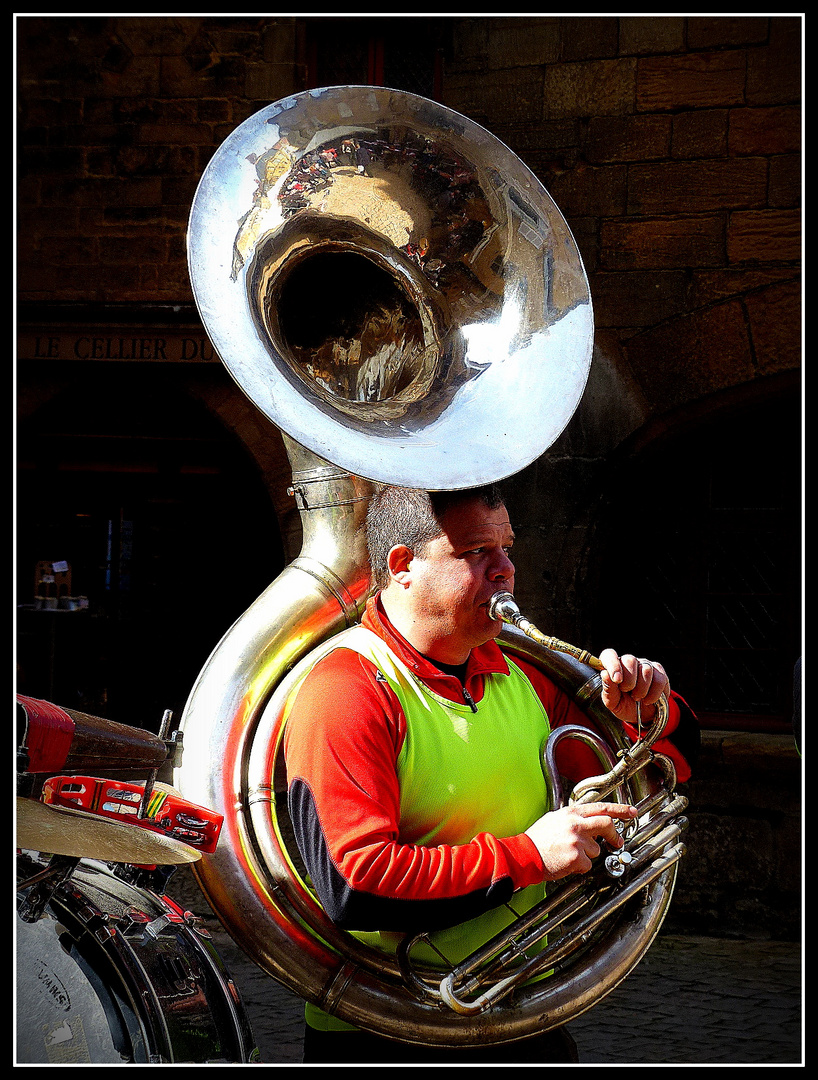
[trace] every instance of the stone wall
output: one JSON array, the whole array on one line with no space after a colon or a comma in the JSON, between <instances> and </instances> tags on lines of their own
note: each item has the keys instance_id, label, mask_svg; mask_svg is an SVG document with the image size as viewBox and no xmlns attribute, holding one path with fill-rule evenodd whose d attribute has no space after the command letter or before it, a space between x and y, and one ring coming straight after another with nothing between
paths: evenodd
<instances>
[{"instance_id":1,"label":"stone wall","mask_svg":"<svg viewBox=\"0 0 818 1080\"><path fill-rule=\"evenodd\" d=\"M571 568L582 565L589 508L598 504L600 463L650 425L671 428L702 403L798 371L800 346L800 20L796 17L523 17L446 18L442 100L490 128L526 161L556 200L577 238L590 278L596 325L596 361L581 409L549 456L519 479L522 566L553 565L553 588L537 586L525 597L533 614L564 632L583 629ZM235 126L263 104L306 86L309 22L295 17L34 17L18 20L19 194L19 297L22 304L191 305L185 250L186 221L196 184L212 152ZM549 524L543 524L541 491L548 490ZM265 457L252 431L249 446Z\"/></svg>"},{"instance_id":2,"label":"stone wall","mask_svg":"<svg viewBox=\"0 0 818 1080\"><path fill-rule=\"evenodd\" d=\"M534 473L521 505L535 505L539 528L531 527L532 561L560 568L550 589L528 597L535 615L566 630L583 631L566 568L580 564L589 521L584 508L598 506L600 463L642 429L670 430L702 402L731 392L730 406L756 381L797 370L800 362L800 21L795 17L656 17L528 18L457 20L445 83L447 104L484 123L531 166L567 217L588 269L595 312L596 350L590 385L573 424ZM548 489L555 529L544 531L537 489Z\"/></svg>"}]
</instances>

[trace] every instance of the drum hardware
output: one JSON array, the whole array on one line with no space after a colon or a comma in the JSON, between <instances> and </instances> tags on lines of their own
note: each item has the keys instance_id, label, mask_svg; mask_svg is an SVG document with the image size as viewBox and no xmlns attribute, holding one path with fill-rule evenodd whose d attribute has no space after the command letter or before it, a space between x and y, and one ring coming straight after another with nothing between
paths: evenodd
<instances>
[{"instance_id":1,"label":"drum hardware","mask_svg":"<svg viewBox=\"0 0 818 1080\"><path fill-rule=\"evenodd\" d=\"M18 694L17 811L17 846L69 859L96 858L110 862L150 868L192 862L215 850L223 818L207 809L190 803L172 788L156 780L162 766L179 767L182 761L183 733L171 730L172 712L166 709L158 735ZM126 764L130 772L148 771L145 781L125 781L114 777ZM86 775L87 768L99 765L100 776Z\"/></svg>"},{"instance_id":2,"label":"drum hardware","mask_svg":"<svg viewBox=\"0 0 818 1080\"><path fill-rule=\"evenodd\" d=\"M147 811L150 799L159 771L158 767L154 767L150 772L144 786L144 793L137 814L138 818L143 818L147 817ZM172 718L172 714L171 710L165 710L158 734L158 738L161 739L167 746L167 740ZM174 749L177 749L176 743L174 741ZM181 751L181 743L178 747Z\"/></svg>"},{"instance_id":3,"label":"drum hardware","mask_svg":"<svg viewBox=\"0 0 818 1080\"><path fill-rule=\"evenodd\" d=\"M123 879L107 864L92 860L42 856L31 851L18 855L17 992L17 1062L24 1064L245 1064L259 1060L240 995L207 934L169 897ZM47 890L33 896L46 883Z\"/></svg>"},{"instance_id":4,"label":"drum hardware","mask_svg":"<svg viewBox=\"0 0 818 1080\"><path fill-rule=\"evenodd\" d=\"M201 1062L246 1063L258 1058L240 996L214 948L206 927L167 896L167 884L179 865L196 861L216 849L223 818L182 798L179 792L156 779L163 764L181 762L182 733L170 732L172 714L166 710L158 736L30 698L20 698L22 724L18 747L17 848L18 1045L21 1062L52 1064ZM90 765L115 774L134 750L130 769L147 771L147 779L134 781L83 773ZM51 775L56 765L74 767L74 771Z\"/></svg>"},{"instance_id":5,"label":"drum hardware","mask_svg":"<svg viewBox=\"0 0 818 1080\"><path fill-rule=\"evenodd\" d=\"M114 875L131 884L163 896L167 894L168 884L176 873L180 864L158 864L151 866L138 865L130 863L107 863ZM188 921L191 926L198 924L193 914L187 913L190 917Z\"/></svg>"}]
</instances>

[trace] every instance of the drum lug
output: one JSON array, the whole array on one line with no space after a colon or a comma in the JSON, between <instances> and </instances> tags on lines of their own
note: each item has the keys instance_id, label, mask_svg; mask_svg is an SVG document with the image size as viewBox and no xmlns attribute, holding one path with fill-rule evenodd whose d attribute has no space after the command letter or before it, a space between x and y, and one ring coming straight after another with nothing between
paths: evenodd
<instances>
[{"instance_id":1,"label":"drum lug","mask_svg":"<svg viewBox=\"0 0 818 1080\"><path fill-rule=\"evenodd\" d=\"M164 929L171 925L171 921L167 915L161 915L145 924L144 931L155 940L159 939Z\"/></svg>"},{"instance_id":2,"label":"drum lug","mask_svg":"<svg viewBox=\"0 0 818 1080\"><path fill-rule=\"evenodd\" d=\"M114 926L110 925L111 917L108 913L101 913L91 921L88 926L89 931L99 943L103 945L116 935L116 930Z\"/></svg>"}]
</instances>

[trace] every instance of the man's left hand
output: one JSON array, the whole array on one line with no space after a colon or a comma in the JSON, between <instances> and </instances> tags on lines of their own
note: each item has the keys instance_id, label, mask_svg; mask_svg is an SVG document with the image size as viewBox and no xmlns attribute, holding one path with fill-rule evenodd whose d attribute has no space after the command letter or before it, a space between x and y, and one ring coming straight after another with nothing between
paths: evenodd
<instances>
[{"instance_id":1,"label":"man's left hand","mask_svg":"<svg viewBox=\"0 0 818 1080\"><path fill-rule=\"evenodd\" d=\"M641 708L641 723L643 727L653 722L656 714L655 706L662 694L668 696L670 692L669 679L662 665L656 662L626 654L621 656L613 649L605 649L598 658L602 664L603 704L621 721L635 726L640 718L639 713Z\"/></svg>"}]
</instances>

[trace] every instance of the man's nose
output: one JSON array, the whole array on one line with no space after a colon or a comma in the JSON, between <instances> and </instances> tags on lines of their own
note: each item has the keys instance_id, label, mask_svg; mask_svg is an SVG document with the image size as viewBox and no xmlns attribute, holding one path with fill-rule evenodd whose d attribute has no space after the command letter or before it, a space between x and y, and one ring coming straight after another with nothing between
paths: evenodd
<instances>
[{"instance_id":1,"label":"man's nose","mask_svg":"<svg viewBox=\"0 0 818 1080\"><path fill-rule=\"evenodd\" d=\"M513 577L515 572L514 566L511 560L505 551L501 551L491 568L490 575L493 580L500 581L504 581Z\"/></svg>"}]
</instances>

